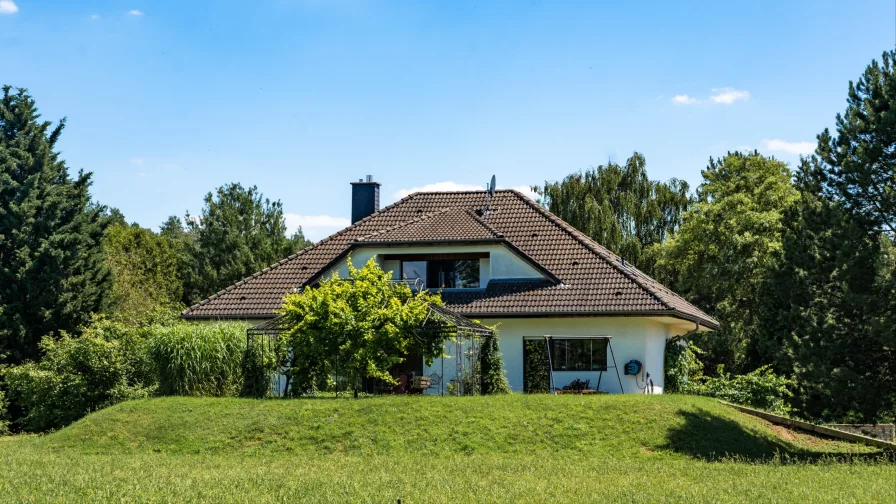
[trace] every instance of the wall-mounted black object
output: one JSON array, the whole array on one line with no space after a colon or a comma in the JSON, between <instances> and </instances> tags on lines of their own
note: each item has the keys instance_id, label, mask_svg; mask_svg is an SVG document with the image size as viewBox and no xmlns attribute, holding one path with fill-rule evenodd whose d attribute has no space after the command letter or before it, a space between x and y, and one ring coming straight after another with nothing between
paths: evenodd
<instances>
[{"instance_id":1,"label":"wall-mounted black object","mask_svg":"<svg viewBox=\"0 0 896 504\"><path fill-rule=\"evenodd\" d=\"M624 369L624 375L636 375L640 374L643 366L641 362L637 360L631 360L625 364Z\"/></svg>"}]
</instances>

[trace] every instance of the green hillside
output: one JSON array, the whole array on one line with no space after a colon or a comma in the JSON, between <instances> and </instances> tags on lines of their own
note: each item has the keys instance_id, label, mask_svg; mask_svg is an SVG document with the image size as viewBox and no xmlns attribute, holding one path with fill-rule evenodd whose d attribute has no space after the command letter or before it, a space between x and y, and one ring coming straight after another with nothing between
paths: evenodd
<instances>
[{"instance_id":1,"label":"green hillside","mask_svg":"<svg viewBox=\"0 0 896 504\"><path fill-rule=\"evenodd\" d=\"M164 398L124 403L96 413L61 431L42 437L8 438L0 442L0 495L15 501L134 500L368 502L416 502L675 501L738 502L743 500L861 502L895 499L896 467L888 456L867 447L798 434L742 414L708 398L677 396L511 396L497 397L381 397L365 399L271 400Z\"/></svg>"}]
</instances>

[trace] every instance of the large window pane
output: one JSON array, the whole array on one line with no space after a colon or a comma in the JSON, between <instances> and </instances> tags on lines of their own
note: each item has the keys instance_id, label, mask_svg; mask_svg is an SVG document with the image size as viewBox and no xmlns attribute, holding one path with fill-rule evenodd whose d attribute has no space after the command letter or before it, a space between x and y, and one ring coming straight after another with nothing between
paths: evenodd
<instances>
[{"instance_id":1,"label":"large window pane","mask_svg":"<svg viewBox=\"0 0 896 504\"><path fill-rule=\"evenodd\" d=\"M455 284L456 288L480 288L480 261L477 259L464 259L462 260L457 260L455 264Z\"/></svg>"},{"instance_id":2,"label":"large window pane","mask_svg":"<svg viewBox=\"0 0 896 504\"><path fill-rule=\"evenodd\" d=\"M586 338L565 339L552 338L552 367L554 371L607 371L607 340L603 338L590 339Z\"/></svg>"},{"instance_id":3,"label":"large window pane","mask_svg":"<svg viewBox=\"0 0 896 504\"><path fill-rule=\"evenodd\" d=\"M414 281L420 278L424 283L424 288L427 277L427 261L403 261L401 267L402 276L404 280Z\"/></svg>"}]
</instances>

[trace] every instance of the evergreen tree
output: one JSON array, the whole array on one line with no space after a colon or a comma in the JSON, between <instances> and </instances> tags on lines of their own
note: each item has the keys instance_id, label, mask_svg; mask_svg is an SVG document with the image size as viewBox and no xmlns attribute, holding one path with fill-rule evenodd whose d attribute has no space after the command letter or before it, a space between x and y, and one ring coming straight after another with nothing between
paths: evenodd
<instances>
[{"instance_id":1,"label":"evergreen tree","mask_svg":"<svg viewBox=\"0 0 896 504\"><path fill-rule=\"evenodd\" d=\"M107 222L103 217L103 208L91 202L89 191L91 175L82 171L72 178L65 163L54 149L65 125L64 119L54 126L49 121L41 121L35 102L26 90L3 86L0 101L0 362L15 363L39 357L38 343L42 337L65 331L72 332L90 319L90 315L103 309L109 284L109 274L102 254L102 238Z\"/></svg>"},{"instance_id":2,"label":"evergreen tree","mask_svg":"<svg viewBox=\"0 0 896 504\"><path fill-rule=\"evenodd\" d=\"M795 398L797 408L804 417L840 421L891 421L896 412L896 286L894 248L892 240L894 180L894 108L896 104L896 69L892 68L893 53L885 53L883 67L873 61L857 85L850 84L847 111L837 117L837 137L826 130L818 137L817 155L803 160L796 179L800 201L788 219L780 262L773 268L758 297L763 301L760 346L765 355L773 356L777 370L796 376L800 392Z\"/></svg>"},{"instance_id":3,"label":"evergreen tree","mask_svg":"<svg viewBox=\"0 0 896 504\"><path fill-rule=\"evenodd\" d=\"M510 392L510 387L505 374L502 355L500 351L498 339L497 335L491 335L484 338L481 344L479 359L480 361L481 385L481 394L505 394Z\"/></svg>"},{"instance_id":4,"label":"evergreen tree","mask_svg":"<svg viewBox=\"0 0 896 504\"><path fill-rule=\"evenodd\" d=\"M287 238L285 222L281 202L265 199L255 186L245 188L236 182L219 188L213 193L207 193L201 216L194 218L187 214L185 220L188 232L195 241L192 249L195 259L195 285L188 285L189 290L196 293L195 301L210 295L294 253L308 245L300 230L291 238Z\"/></svg>"},{"instance_id":5,"label":"evergreen tree","mask_svg":"<svg viewBox=\"0 0 896 504\"><path fill-rule=\"evenodd\" d=\"M546 208L599 243L648 273L652 271L653 259L648 250L651 245L662 243L668 235L678 229L683 213L690 206L689 187L685 181L674 179L664 183L650 180L647 175L645 158L640 153L635 153L623 166L612 162L586 171L569 175L560 182L545 182L544 186L533 188L541 197Z\"/></svg>"}]
</instances>

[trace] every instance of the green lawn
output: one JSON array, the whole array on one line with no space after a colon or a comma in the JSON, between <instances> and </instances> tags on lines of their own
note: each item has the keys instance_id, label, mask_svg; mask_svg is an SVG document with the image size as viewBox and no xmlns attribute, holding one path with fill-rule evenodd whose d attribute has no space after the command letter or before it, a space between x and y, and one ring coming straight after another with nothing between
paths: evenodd
<instances>
[{"instance_id":1,"label":"green lawn","mask_svg":"<svg viewBox=\"0 0 896 504\"><path fill-rule=\"evenodd\" d=\"M704 398L676 396L511 396L499 397L451 398L425 397L383 397L363 399L269 400L166 398L129 402L96 413L68 428L44 437L0 438L0 501L28 502L96 500L111 501L299 502L464 502L896 502L896 465L892 457L870 448L803 435L775 427Z\"/></svg>"}]
</instances>

